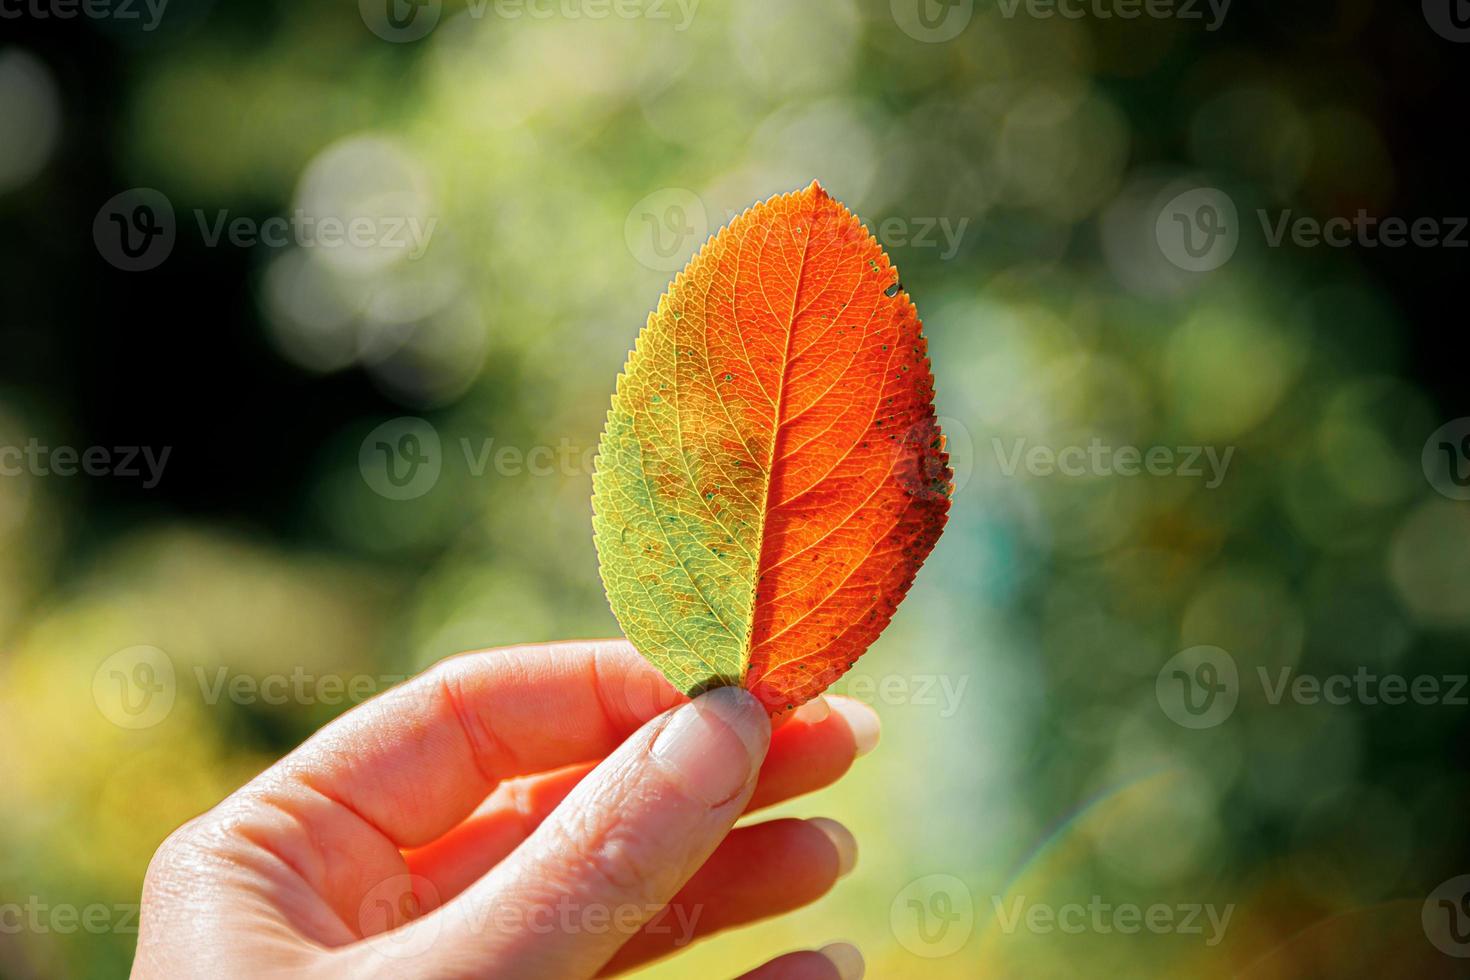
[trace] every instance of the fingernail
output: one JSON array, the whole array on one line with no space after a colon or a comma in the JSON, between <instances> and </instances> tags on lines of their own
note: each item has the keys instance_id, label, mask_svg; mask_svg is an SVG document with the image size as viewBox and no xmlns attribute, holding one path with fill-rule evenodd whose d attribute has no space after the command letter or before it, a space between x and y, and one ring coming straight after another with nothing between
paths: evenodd
<instances>
[{"instance_id":1,"label":"fingernail","mask_svg":"<svg viewBox=\"0 0 1470 980\"><path fill-rule=\"evenodd\" d=\"M861 980L865 973L865 965L861 953L854 945L844 942L830 943L818 951L835 966L841 980Z\"/></svg>"},{"instance_id":2,"label":"fingernail","mask_svg":"<svg viewBox=\"0 0 1470 980\"><path fill-rule=\"evenodd\" d=\"M650 754L677 777L691 796L712 807L725 803L738 794L753 777L766 753L770 736L770 720L761 703L749 693L737 687L722 687L702 695L676 710L653 744Z\"/></svg>"},{"instance_id":3,"label":"fingernail","mask_svg":"<svg viewBox=\"0 0 1470 980\"><path fill-rule=\"evenodd\" d=\"M814 818L806 821L827 836L832 842L837 851L839 859L838 877L844 877L854 869L857 861L857 843L853 834L842 824L829 818Z\"/></svg>"},{"instance_id":4,"label":"fingernail","mask_svg":"<svg viewBox=\"0 0 1470 980\"><path fill-rule=\"evenodd\" d=\"M794 714L794 718L808 724L818 724L827 719L831 712L830 703L820 695L800 706Z\"/></svg>"},{"instance_id":5,"label":"fingernail","mask_svg":"<svg viewBox=\"0 0 1470 980\"><path fill-rule=\"evenodd\" d=\"M847 698L830 700L831 707L838 712L847 723L854 736L856 748L856 756L861 757L872 751L880 741L881 723L876 712L869 706L861 702Z\"/></svg>"}]
</instances>

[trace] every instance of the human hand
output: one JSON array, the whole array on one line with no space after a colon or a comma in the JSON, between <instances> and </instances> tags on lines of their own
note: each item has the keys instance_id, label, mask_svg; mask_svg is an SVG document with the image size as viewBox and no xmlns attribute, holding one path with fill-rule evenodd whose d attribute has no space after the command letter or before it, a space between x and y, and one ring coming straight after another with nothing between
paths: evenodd
<instances>
[{"instance_id":1,"label":"human hand","mask_svg":"<svg viewBox=\"0 0 1470 980\"><path fill-rule=\"evenodd\" d=\"M210 811L182 826L159 847L146 874L134 978L211 976L584 978L618 972L678 950L693 939L796 909L817 899L854 866L856 847L850 832L834 821L782 819L731 829L740 815L830 784L877 741L880 723L871 708L846 698L817 699L773 728L759 702L741 689L721 688L688 703L624 641L590 641L503 649L454 657L338 718ZM857 980L863 960L852 946L840 943L778 957L744 976L743 980Z\"/></svg>"}]
</instances>

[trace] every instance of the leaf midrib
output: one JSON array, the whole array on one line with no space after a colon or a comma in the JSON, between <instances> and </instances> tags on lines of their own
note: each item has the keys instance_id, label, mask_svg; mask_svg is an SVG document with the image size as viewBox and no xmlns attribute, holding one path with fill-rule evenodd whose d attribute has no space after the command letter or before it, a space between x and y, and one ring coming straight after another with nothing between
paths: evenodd
<instances>
[{"instance_id":1,"label":"leaf midrib","mask_svg":"<svg viewBox=\"0 0 1470 980\"><path fill-rule=\"evenodd\" d=\"M758 550L741 655L742 680L748 673L752 658L756 602L760 587L765 554L766 528L771 508L770 503L771 486L783 431L782 419L785 391L791 366L790 353L798 304L812 238L811 227L816 210L814 205L804 216L802 252L792 290L790 309L787 315L779 382L773 405L772 424L773 430L769 453L764 469L764 480L756 539Z\"/></svg>"}]
</instances>

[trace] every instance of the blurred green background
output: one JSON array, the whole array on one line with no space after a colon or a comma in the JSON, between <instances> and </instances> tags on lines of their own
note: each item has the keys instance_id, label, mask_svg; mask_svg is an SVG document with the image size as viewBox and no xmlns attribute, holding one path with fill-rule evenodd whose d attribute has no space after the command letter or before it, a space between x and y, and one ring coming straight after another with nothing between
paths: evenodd
<instances>
[{"instance_id":1,"label":"blurred green background","mask_svg":"<svg viewBox=\"0 0 1470 980\"><path fill-rule=\"evenodd\" d=\"M1470 214L1454 147L1465 50L1425 6L1317 3L1171 17L1048 16L1027 4L860 0L426 5L390 22L382 4L170 2L157 23L24 15L0 22L0 446L168 450L159 478L74 475L28 462L0 480L0 908L105 907L98 930L0 914L0 975L125 976L133 947L129 910L158 842L362 696L460 649L613 633L590 539L590 458L626 351L674 271L734 212L815 179L865 219L893 256L925 322L957 481L951 524L891 628L838 688L876 704L885 743L838 786L782 810L846 821L863 847L857 872L814 908L711 941L645 975L729 977L783 950L850 938L878 977L1454 976L1470 946L1434 920L1464 862L1466 709L1449 696L1470 628L1470 507L1449 463L1470 464L1459 294L1467 253L1448 247L1274 246L1259 217ZM221 215L254 225L295 214L418 226L424 247L210 242ZM107 209L150 187L173 209L171 249L148 270L118 269ZM1361 674L1440 679L1439 697L1400 705L1273 695L1279 679ZM1172 201L1210 187L1237 209L1226 244L1199 261L1170 237ZM1177 449L1171 465L1129 476L1091 463L1069 474L1017 453L1093 446ZM404 489L387 481L372 446L407 427L437 438L436 475ZM1125 930L1113 911L1066 931L1016 914L1072 906L1167 906L1174 926ZM1217 480L1184 467L1191 446L1228 461ZM301 679L286 698L265 696L279 677Z\"/></svg>"}]
</instances>

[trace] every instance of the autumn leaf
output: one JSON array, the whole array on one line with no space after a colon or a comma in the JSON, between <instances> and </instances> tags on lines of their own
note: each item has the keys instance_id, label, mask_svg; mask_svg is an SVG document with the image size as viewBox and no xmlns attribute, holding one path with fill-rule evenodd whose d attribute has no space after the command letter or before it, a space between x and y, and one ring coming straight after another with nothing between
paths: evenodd
<instances>
[{"instance_id":1,"label":"autumn leaf","mask_svg":"<svg viewBox=\"0 0 1470 980\"><path fill-rule=\"evenodd\" d=\"M599 449L593 498L595 540L609 603L632 644L687 695L720 685L745 685L776 713L817 696L852 665L885 628L943 529L949 506L951 473L933 408L934 383L917 313L886 254L854 215L816 184L753 206L705 244L660 300L619 379Z\"/></svg>"}]
</instances>

